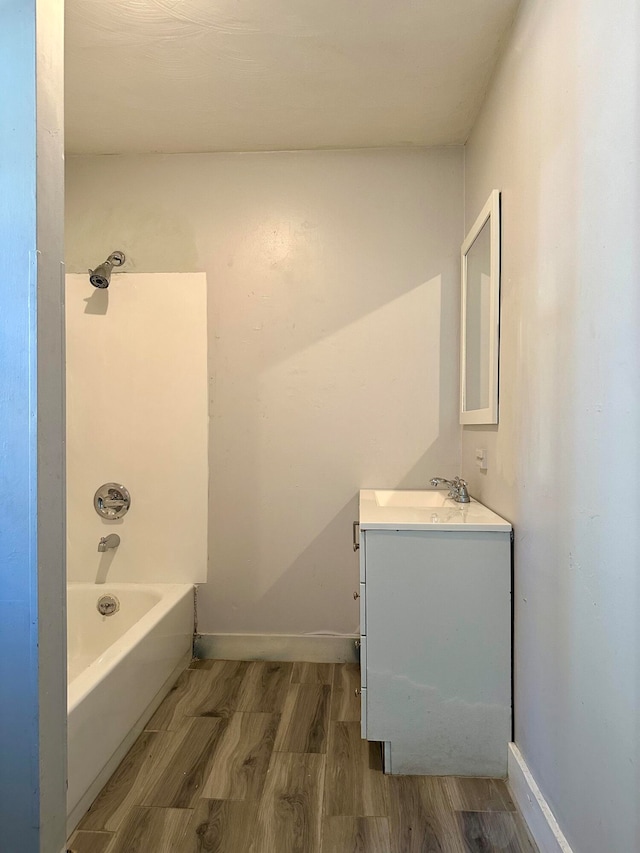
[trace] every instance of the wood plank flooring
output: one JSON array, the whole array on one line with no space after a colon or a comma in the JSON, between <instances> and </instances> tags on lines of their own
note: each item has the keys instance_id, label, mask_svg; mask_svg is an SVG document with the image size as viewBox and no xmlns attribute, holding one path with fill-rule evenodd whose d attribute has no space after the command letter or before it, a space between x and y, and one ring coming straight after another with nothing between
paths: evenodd
<instances>
[{"instance_id":1,"label":"wood plank flooring","mask_svg":"<svg viewBox=\"0 0 640 853\"><path fill-rule=\"evenodd\" d=\"M536 849L502 781L445 777L392 777L383 775L380 746L360 740L358 688L360 680L357 664L335 664L217 661L196 661L184 672L79 825L67 846L74 853L499 853L533 853Z\"/></svg>"}]
</instances>

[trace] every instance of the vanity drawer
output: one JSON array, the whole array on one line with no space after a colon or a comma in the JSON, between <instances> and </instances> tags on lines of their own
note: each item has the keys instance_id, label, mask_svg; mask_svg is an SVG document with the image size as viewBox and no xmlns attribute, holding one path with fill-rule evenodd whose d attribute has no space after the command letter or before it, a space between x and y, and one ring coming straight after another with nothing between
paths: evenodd
<instances>
[{"instance_id":1,"label":"vanity drawer","mask_svg":"<svg viewBox=\"0 0 640 853\"><path fill-rule=\"evenodd\" d=\"M359 590L360 616L360 633L365 636L367 632L366 621L366 586L364 583L360 583Z\"/></svg>"},{"instance_id":2,"label":"vanity drawer","mask_svg":"<svg viewBox=\"0 0 640 853\"><path fill-rule=\"evenodd\" d=\"M361 688L366 688L367 684L367 639L366 635L361 635L360 642L361 642L360 649L360 660L361 682Z\"/></svg>"}]
</instances>

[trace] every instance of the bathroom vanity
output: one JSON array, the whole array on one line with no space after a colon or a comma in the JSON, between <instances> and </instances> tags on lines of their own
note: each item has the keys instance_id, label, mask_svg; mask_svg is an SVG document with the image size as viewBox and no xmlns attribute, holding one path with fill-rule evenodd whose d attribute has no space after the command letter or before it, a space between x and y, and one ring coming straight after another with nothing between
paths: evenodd
<instances>
[{"instance_id":1,"label":"bathroom vanity","mask_svg":"<svg viewBox=\"0 0 640 853\"><path fill-rule=\"evenodd\" d=\"M486 777L506 777L507 750L511 732L511 525L478 502L458 504L441 491L368 491L360 491L360 577L362 738L383 742L385 772L397 774L455 775Z\"/></svg>"}]
</instances>

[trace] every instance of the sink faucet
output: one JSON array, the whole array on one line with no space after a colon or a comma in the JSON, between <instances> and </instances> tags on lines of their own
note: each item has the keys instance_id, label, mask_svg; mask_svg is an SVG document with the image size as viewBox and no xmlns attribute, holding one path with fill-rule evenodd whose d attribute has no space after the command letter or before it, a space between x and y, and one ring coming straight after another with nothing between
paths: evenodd
<instances>
[{"instance_id":1,"label":"sink faucet","mask_svg":"<svg viewBox=\"0 0 640 853\"><path fill-rule=\"evenodd\" d=\"M105 537L101 537L98 546L98 552L105 552L110 549L114 549L118 547L120 543L120 539L119 535L115 534L110 534Z\"/></svg>"},{"instance_id":2,"label":"sink faucet","mask_svg":"<svg viewBox=\"0 0 640 853\"><path fill-rule=\"evenodd\" d=\"M453 480L437 477L432 478L430 482L432 486L437 486L443 484L447 485L449 488L449 498L461 503L470 503L470 498L467 487L467 482L456 476Z\"/></svg>"}]
</instances>

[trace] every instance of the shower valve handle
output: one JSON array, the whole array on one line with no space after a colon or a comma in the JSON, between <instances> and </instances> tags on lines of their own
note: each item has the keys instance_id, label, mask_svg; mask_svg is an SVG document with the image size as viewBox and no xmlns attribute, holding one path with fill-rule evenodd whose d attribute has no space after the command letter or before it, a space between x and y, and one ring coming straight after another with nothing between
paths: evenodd
<instances>
[{"instance_id":1,"label":"shower valve handle","mask_svg":"<svg viewBox=\"0 0 640 853\"><path fill-rule=\"evenodd\" d=\"M129 504L129 498L122 492L119 489L113 488L108 489L108 496L106 496L101 499L101 503L103 507L117 509Z\"/></svg>"},{"instance_id":2,"label":"shower valve handle","mask_svg":"<svg viewBox=\"0 0 640 853\"><path fill-rule=\"evenodd\" d=\"M108 483L102 485L96 492L94 496L94 507L97 513L102 517L108 519L117 519L123 517L130 508L131 504L131 498L127 489L123 486L117 483Z\"/></svg>"}]
</instances>

